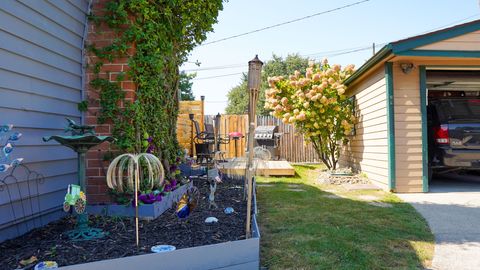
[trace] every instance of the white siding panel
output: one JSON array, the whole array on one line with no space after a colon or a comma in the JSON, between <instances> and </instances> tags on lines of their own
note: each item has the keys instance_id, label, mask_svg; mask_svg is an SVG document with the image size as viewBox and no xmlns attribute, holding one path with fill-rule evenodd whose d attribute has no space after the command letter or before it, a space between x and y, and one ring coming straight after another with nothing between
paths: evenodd
<instances>
[{"instance_id":1,"label":"white siding panel","mask_svg":"<svg viewBox=\"0 0 480 270\"><path fill-rule=\"evenodd\" d=\"M67 184L77 182L77 155L70 149L53 142L43 143L42 137L57 134L63 134L66 116L80 123L81 114L76 105L81 101L82 81L82 59L83 39L88 1L83 0L61 1L33 0L1 0L0 5L0 115L2 123L14 124L16 131L23 133L23 137L16 145L12 154L12 158L23 157L25 166L43 176L42 182L28 176L19 166L13 173L17 179L0 174L4 189L0 193L0 241L11 238L63 216L60 211ZM11 192L10 196L5 195L7 188Z\"/></svg>"},{"instance_id":2,"label":"white siding panel","mask_svg":"<svg viewBox=\"0 0 480 270\"><path fill-rule=\"evenodd\" d=\"M15 90L27 93L31 93L36 95L43 96L74 102L78 102L81 92L81 88L71 88L59 85L52 82L35 78L21 72L18 73L6 70L0 68L0 87L7 89L15 89Z\"/></svg>"},{"instance_id":3,"label":"white siding panel","mask_svg":"<svg viewBox=\"0 0 480 270\"><path fill-rule=\"evenodd\" d=\"M2 8L4 4L0 0L0 29L11 34L33 43L44 48L50 49L81 64L81 49L75 46L73 46L50 34L40 30L32 25L17 18L8 13L4 12ZM9 40L1 40L0 42L9 42Z\"/></svg>"},{"instance_id":4,"label":"white siding panel","mask_svg":"<svg viewBox=\"0 0 480 270\"><path fill-rule=\"evenodd\" d=\"M351 167L356 170L366 173L369 179L383 188L387 188L388 177L387 160L387 129L386 106L386 89L384 73L383 69L378 69L366 78L352 87L348 89L350 95L355 95L356 103L356 113L358 118L358 122L355 126L356 135L350 138L349 144L342 149L341 165Z\"/></svg>"}]
</instances>

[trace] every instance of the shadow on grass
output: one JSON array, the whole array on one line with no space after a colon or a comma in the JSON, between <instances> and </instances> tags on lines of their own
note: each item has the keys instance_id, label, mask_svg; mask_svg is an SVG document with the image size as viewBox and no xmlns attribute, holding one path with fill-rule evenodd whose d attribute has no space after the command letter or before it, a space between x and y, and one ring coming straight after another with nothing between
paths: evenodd
<instances>
[{"instance_id":1,"label":"shadow on grass","mask_svg":"<svg viewBox=\"0 0 480 270\"><path fill-rule=\"evenodd\" d=\"M315 186L299 182L304 172L300 169L299 174L291 178L268 178L270 186L259 186L257 191L260 224L262 233L261 246L262 264L270 269L415 269L422 268L422 264L429 265L433 254L433 236L424 219L408 204L401 202L396 196L388 194L381 200L393 206L386 208L371 205L366 202L342 197L326 192Z\"/></svg>"}]
</instances>

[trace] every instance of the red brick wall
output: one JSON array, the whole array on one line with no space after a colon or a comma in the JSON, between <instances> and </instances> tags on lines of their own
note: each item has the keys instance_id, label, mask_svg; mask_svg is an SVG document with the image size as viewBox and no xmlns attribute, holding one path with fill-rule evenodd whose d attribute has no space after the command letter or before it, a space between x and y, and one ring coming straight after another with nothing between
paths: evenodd
<instances>
[{"instance_id":1,"label":"red brick wall","mask_svg":"<svg viewBox=\"0 0 480 270\"><path fill-rule=\"evenodd\" d=\"M89 204L97 204L110 202L110 198L108 194L108 187L106 186L105 175L108 168L109 162L102 161L104 154L108 152L110 148L109 143L104 143L88 151L86 158L86 168L87 200ZM90 81L96 77L93 73L92 68L98 60L94 54L86 50L86 60L88 64L85 81L86 97L89 103L88 110L85 115L85 124L95 126L95 130L98 135L111 135L112 126L108 122L104 124L99 124L97 119L100 110L99 103L99 91L90 86ZM86 44L95 44L96 47L102 47L110 44L115 37L115 33L105 25L96 25L93 23L89 23ZM104 62L99 74L100 78L107 78L111 81L116 81L118 74L128 71L128 57L116 59L112 63ZM124 81L121 82L121 86L126 92L126 99L132 101L135 97L135 92L136 86L126 75ZM94 15L102 15L105 3L110 0L94 0L92 4L92 11ZM129 50L129 56L133 53L135 49Z\"/></svg>"}]
</instances>

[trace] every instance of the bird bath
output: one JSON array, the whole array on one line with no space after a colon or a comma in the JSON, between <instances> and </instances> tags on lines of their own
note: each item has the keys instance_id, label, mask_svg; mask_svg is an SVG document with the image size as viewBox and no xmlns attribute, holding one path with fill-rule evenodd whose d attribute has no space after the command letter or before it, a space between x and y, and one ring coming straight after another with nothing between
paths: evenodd
<instances>
[{"instance_id":1,"label":"bird bath","mask_svg":"<svg viewBox=\"0 0 480 270\"><path fill-rule=\"evenodd\" d=\"M78 173L79 185L82 191L86 193L85 172L85 154L89 149L106 141L111 142L115 140L113 137L107 136L97 136L94 131L92 126L83 126L75 124L72 120L68 119L69 124L65 131L66 132L71 132L71 136L58 135L43 137L43 141L46 142L53 140L61 144L62 145L70 148L76 152L78 156ZM77 224L75 229L67 232L68 237L72 240L86 240L102 238L105 234L102 230L88 227L88 214L84 212L77 216Z\"/></svg>"}]
</instances>

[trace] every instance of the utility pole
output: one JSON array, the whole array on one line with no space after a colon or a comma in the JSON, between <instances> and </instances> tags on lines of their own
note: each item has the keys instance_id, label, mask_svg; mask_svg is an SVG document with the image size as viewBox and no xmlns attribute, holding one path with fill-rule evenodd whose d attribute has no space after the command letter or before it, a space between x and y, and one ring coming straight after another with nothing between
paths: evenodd
<instances>
[{"instance_id":1,"label":"utility pole","mask_svg":"<svg viewBox=\"0 0 480 270\"><path fill-rule=\"evenodd\" d=\"M375 43L372 44L373 55L375 55L376 52Z\"/></svg>"}]
</instances>

